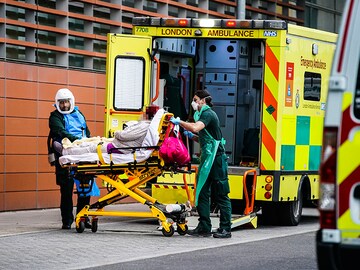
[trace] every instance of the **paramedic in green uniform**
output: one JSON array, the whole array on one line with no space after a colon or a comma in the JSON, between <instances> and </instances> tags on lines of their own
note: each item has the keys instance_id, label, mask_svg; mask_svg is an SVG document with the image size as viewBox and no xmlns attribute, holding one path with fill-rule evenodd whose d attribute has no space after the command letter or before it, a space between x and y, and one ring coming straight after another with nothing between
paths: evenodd
<instances>
[{"instance_id":1,"label":"paramedic in green uniform","mask_svg":"<svg viewBox=\"0 0 360 270\"><path fill-rule=\"evenodd\" d=\"M228 180L228 169L227 158L224 145L225 141L222 137L219 120L217 114L211 109L212 105L212 98L206 90L197 90L193 98L192 106L195 112L194 117L195 122L191 123L183 121L178 118L171 118L171 122L179 125L187 131L183 133L191 139L199 142L201 150L199 169L196 181L196 187L195 203L199 217L199 222L196 229L187 231L189 235L206 237L211 235L210 204L211 192L220 210L220 226L212 236L216 238L231 238L231 202L228 196L230 190Z\"/></svg>"},{"instance_id":2,"label":"paramedic in green uniform","mask_svg":"<svg viewBox=\"0 0 360 270\"><path fill-rule=\"evenodd\" d=\"M80 138L90 137L90 133L84 115L79 111L77 106L75 106L75 99L72 93L69 89L64 88L57 91L55 98L55 105L56 109L50 114L49 121L50 135L53 141L61 144L62 139L66 137L72 142ZM61 196L60 201L60 207L62 219L62 229L70 229L74 220L73 209L73 194L74 180L70 177L67 169L61 167L58 160L61 153L55 152L56 156L55 170L56 176L56 182L60 187L60 192ZM77 213L85 207L85 206L90 204L90 196L80 196L78 193L77 206ZM86 219L85 226L87 228L92 228L89 219Z\"/></svg>"}]
</instances>

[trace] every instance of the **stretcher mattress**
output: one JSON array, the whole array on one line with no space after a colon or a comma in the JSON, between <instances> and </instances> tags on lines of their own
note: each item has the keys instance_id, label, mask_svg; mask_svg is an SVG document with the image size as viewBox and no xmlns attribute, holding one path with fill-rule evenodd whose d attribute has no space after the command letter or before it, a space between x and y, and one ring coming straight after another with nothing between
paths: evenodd
<instances>
[{"instance_id":1,"label":"stretcher mattress","mask_svg":"<svg viewBox=\"0 0 360 270\"><path fill-rule=\"evenodd\" d=\"M112 153L110 154L106 152L101 153L103 161L108 164L112 161L115 164L121 164L133 162L136 160L138 162L142 162L148 159L151 155L154 149L149 149L143 148L135 151L135 153ZM141 146L146 147L157 146L159 139L159 134L158 130L162 117L166 111L163 109L159 109L152 119L147 132ZM93 153L89 153L74 155L64 155L59 158L59 162L62 166L70 164L98 163L101 159L96 151Z\"/></svg>"}]
</instances>

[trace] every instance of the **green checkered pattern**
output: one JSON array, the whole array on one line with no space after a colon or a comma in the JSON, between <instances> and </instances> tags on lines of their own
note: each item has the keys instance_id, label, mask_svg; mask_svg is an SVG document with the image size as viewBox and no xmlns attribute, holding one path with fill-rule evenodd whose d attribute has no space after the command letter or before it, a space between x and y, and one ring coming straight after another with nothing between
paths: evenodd
<instances>
[{"instance_id":1,"label":"green checkered pattern","mask_svg":"<svg viewBox=\"0 0 360 270\"><path fill-rule=\"evenodd\" d=\"M292 125L290 120L283 127L282 141L287 143L293 141L294 144L281 144L281 157L280 161L282 170L286 171L301 170L317 170L319 169L321 153L322 133L322 122L323 118L306 116L296 116L296 126L291 128Z\"/></svg>"}]
</instances>

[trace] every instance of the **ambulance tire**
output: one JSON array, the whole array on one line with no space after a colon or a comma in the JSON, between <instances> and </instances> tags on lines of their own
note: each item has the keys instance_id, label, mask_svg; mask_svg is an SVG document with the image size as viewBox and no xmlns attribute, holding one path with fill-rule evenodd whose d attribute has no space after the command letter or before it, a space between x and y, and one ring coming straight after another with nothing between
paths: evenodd
<instances>
[{"instance_id":1,"label":"ambulance tire","mask_svg":"<svg viewBox=\"0 0 360 270\"><path fill-rule=\"evenodd\" d=\"M299 193L298 200L294 201L286 202L281 204L281 211L279 211L280 215L280 225L285 226L297 226L300 222L302 213L303 203L303 196L302 191L300 188Z\"/></svg>"}]
</instances>

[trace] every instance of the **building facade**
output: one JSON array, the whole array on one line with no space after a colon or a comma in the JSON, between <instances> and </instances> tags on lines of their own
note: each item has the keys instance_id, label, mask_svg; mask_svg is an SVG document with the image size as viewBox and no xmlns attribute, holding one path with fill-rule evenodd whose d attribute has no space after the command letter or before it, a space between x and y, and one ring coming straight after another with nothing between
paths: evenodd
<instances>
[{"instance_id":1,"label":"building facade","mask_svg":"<svg viewBox=\"0 0 360 270\"><path fill-rule=\"evenodd\" d=\"M75 1L71 0L56 1L52 0L0 0L0 211L57 207L59 203L59 190L55 183L54 169L47 163L47 154L48 118L53 108L55 92L60 88L67 87L74 93L77 104L86 117L93 136L103 136L103 124L105 89L106 35L110 32L127 34L131 33L131 20L135 16L210 18L234 18L243 16L247 19L281 19L296 24L303 25L333 32L337 32L344 1L305 0L265 1L205 0L156 0L150 1L110 0L106 1L94 0ZM242 11L237 7L246 7Z\"/></svg>"}]
</instances>

